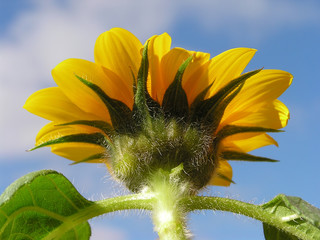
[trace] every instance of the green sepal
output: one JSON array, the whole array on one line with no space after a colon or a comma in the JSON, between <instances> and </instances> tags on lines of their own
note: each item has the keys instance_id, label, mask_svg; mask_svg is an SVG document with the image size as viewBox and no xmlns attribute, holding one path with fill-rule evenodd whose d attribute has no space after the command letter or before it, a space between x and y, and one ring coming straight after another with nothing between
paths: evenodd
<instances>
[{"instance_id":1,"label":"green sepal","mask_svg":"<svg viewBox=\"0 0 320 240\"><path fill-rule=\"evenodd\" d=\"M284 222L289 225L295 227L297 233L309 236L305 239L311 239L315 240L320 239L320 210L302 199L298 197L287 196L282 194L280 194L273 199L269 202L261 206L266 211L278 217ZM299 238L288 233L266 224L263 224L265 239L268 240L298 240Z\"/></svg>"},{"instance_id":2,"label":"green sepal","mask_svg":"<svg viewBox=\"0 0 320 240\"><path fill-rule=\"evenodd\" d=\"M229 95L245 83L246 80L261 71L261 69L257 70L246 73L231 81L225 86L219 90L216 94L211 97L210 98L200 102L194 106L194 111L192 112L191 119L192 122L197 122L201 121L202 122L206 125L210 125L213 121L217 122L215 119L217 115L217 108L223 101L226 103L229 101L224 101L227 97ZM223 115L223 111L222 114L220 111L219 115ZM224 109L227 106L223 106Z\"/></svg>"},{"instance_id":3,"label":"green sepal","mask_svg":"<svg viewBox=\"0 0 320 240\"><path fill-rule=\"evenodd\" d=\"M133 92L135 93L134 98L134 117L138 114L140 118L145 118L149 115L148 112L148 108L146 98L146 91L147 85L146 87L148 75L149 62L148 59L148 43L150 42L147 42L144 48L142 53L142 57L140 67L138 72L136 90Z\"/></svg>"},{"instance_id":4,"label":"green sepal","mask_svg":"<svg viewBox=\"0 0 320 240\"><path fill-rule=\"evenodd\" d=\"M231 125L227 125L224 127L218 132L217 137L220 140L227 137L236 134L241 133L258 132L256 133L262 132L260 133L267 132L283 132L283 130L279 130L270 128L257 127L249 126L241 126Z\"/></svg>"},{"instance_id":5,"label":"green sepal","mask_svg":"<svg viewBox=\"0 0 320 240\"><path fill-rule=\"evenodd\" d=\"M133 117L136 122L143 122L151 116L156 116L161 112L160 108L160 104L153 99L150 95L147 89L147 84L149 64L148 57L148 46L149 42L147 42L143 50L141 64L138 72L137 81L136 87L134 87L134 96Z\"/></svg>"},{"instance_id":6,"label":"green sepal","mask_svg":"<svg viewBox=\"0 0 320 240\"><path fill-rule=\"evenodd\" d=\"M59 126L77 125L84 125L96 128L101 130L109 136L111 136L114 130L112 126L108 123L104 121L93 120L79 120L77 121L70 122L66 123L56 125Z\"/></svg>"},{"instance_id":7,"label":"green sepal","mask_svg":"<svg viewBox=\"0 0 320 240\"><path fill-rule=\"evenodd\" d=\"M10 185L3 193L0 197L0 239L50 239L73 240L88 240L91 234L91 230L87 221L70 221L70 217L95 204L84 198L66 178L61 174L51 170L42 170L25 175Z\"/></svg>"},{"instance_id":8,"label":"green sepal","mask_svg":"<svg viewBox=\"0 0 320 240\"><path fill-rule=\"evenodd\" d=\"M106 153L104 152L105 153L100 153L92 155L82 160L70 163L69 165L75 165L81 163L89 162L93 160L102 159L106 159Z\"/></svg>"},{"instance_id":9,"label":"green sepal","mask_svg":"<svg viewBox=\"0 0 320 240\"><path fill-rule=\"evenodd\" d=\"M190 112L194 112L195 109L198 104L203 101L205 97L208 92L208 91L212 86L214 82L213 82L209 85L203 90L198 94L190 106Z\"/></svg>"},{"instance_id":10,"label":"green sepal","mask_svg":"<svg viewBox=\"0 0 320 240\"><path fill-rule=\"evenodd\" d=\"M278 162L278 160L271 159L269 158L261 157L253 155L247 153L243 153L234 151L225 151L221 153L220 157L227 160L247 161L260 162Z\"/></svg>"},{"instance_id":11,"label":"green sepal","mask_svg":"<svg viewBox=\"0 0 320 240\"><path fill-rule=\"evenodd\" d=\"M137 81L132 69L131 70L130 68L132 77L133 83L132 87L133 85L132 89L135 96L136 93L137 87Z\"/></svg>"},{"instance_id":12,"label":"green sepal","mask_svg":"<svg viewBox=\"0 0 320 240\"><path fill-rule=\"evenodd\" d=\"M204 120L204 124L207 125L212 132L215 132L218 127L223 116L225 110L229 104L238 94L241 90L244 84L244 82L243 82L218 105L217 106L215 110Z\"/></svg>"},{"instance_id":13,"label":"green sepal","mask_svg":"<svg viewBox=\"0 0 320 240\"><path fill-rule=\"evenodd\" d=\"M220 173L216 174L222 179L234 184L236 184L233 180L224 175Z\"/></svg>"},{"instance_id":14,"label":"green sepal","mask_svg":"<svg viewBox=\"0 0 320 240\"><path fill-rule=\"evenodd\" d=\"M189 108L187 96L183 88L182 87L182 78L186 68L192 60L193 56L190 56L182 63L177 72L173 81L168 88L165 93L163 98L162 107L164 111L165 114L169 117L183 118L187 118L189 114Z\"/></svg>"},{"instance_id":15,"label":"green sepal","mask_svg":"<svg viewBox=\"0 0 320 240\"><path fill-rule=\"evenodd\" d=\"M104 103L108 109L111 119L112 125L116 131L121 132L127 133L132 131L132 112L130 108L124 103L118 100L109 97L100 87L95 84L84 79L76 75L76 76L81 82L87 86L97 94Z\"/></svg>"},{"instance_id":16,"label":"green sepal","mask_svg":"<svg viewBox=\"0 0 320 240\"><path fill-rule=\"evenodd\" d=\"M69 143L73 142L84 143L94 144L107 148L109 148L109 143L105 136L101 133L94 133L90 134L76 134L64 136L54 139L45 142L29 150L30 151L44 147L56 144Z\"/></svg>"}]
</instances>

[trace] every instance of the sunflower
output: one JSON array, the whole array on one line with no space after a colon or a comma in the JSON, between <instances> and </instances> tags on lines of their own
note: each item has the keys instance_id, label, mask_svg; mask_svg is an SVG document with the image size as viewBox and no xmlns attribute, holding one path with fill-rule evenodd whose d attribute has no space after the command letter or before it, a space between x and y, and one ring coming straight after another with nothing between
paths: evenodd
<instances>
[{"instance_id":1,"label":"sunflower","mask_svg":"<svg viewBox=\"0 0 320 240\"><path fill-rule=\"evenodd\" d=\"M227 160L262 161L275 161L271 159L252 155L247 152L261 147L277 143L267 132L277 132L287 124L289 112L286 106L277 99L291 83L292 75L286 71L262 69L241 74L257 50L246 48L235 48L222 53L210 59L209 53L189 51L181 48L171 48L171 39L168 34L156 35L147 40L144 45L131 33L123 29L115 28L100 35L97 40L94 51L95 62L79 59L67 59L56 66L52 71L53 78L58 86L40 90L29 97L24 107L32 113L52 121L41 129L37 136L35 149L46 146L51 147L52 152L77 163L84 162L96 163L103 162L115 178L124 182L131 191L139 191L147 183L148 176L159 169L171 169L181 166L183 170L179 173L183 179L187 179L196 191L208 185L229 186L232 181L232 169Z\"/></svg>"}]
</instances>

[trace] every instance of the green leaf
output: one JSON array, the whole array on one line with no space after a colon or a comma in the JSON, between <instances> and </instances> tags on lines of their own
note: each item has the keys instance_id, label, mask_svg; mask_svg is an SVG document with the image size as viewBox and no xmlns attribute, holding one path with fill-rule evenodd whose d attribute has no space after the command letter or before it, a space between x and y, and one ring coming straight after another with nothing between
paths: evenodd
<instances>
[{"instance_id":1,"label":"green leaf","mask_svg":"<svg viewBox=\"0 0 320 240\"><path fill-rule=\"evenodd\" d=\"M86 221L82 222L71 222L67 225L63 224L68 221L68 217L75 214L83 209L93 205L93 202L87 200L80 195L74 187L63 175L51 170L43 170L28 174L11 184L0 197L0 239L16 240L29 239L70 239L85 240L90 238L91 232L89 224Z\"/></svg>"},{"instance_id":2,"label":"green leaf","mask_svg":"<svg viewBox=\"0 0 320 240\"><path fill-rule=\"evenodd\" d=\"M309 239L320 239L320 210L298 197L285 196L284 194L279 195L269 202L261 206L265 209L265 210L281 219L284 222L291 226L295 227L297 231L309 236L308 240ZM294 236L269 225L264 224L264 232L266 240L296 240L300 238Z\"/></svg>"},{"instance_id":3,"label":"green leaf","mask_svg":"<svg viewBox=\"0 0 320 240\"><path fill-rule=\"evenodd\" d=\"M319 240L320 238L319 220L320 216L320 210L312 206L298 197L290 197L283 195L279 195L268 203L261 205L256 205L227 198L200 196L190 196L179 201L186 211L211 210L227 211L247 216L255 219L267 224L266 226L273 226L269 229L265 229L265 234L271 234L264 237L268 240L295 240L299 239L304 240ZM273 229L277 231L270 233Z\"/></svg>"},{"instance_id":4,"label":"green leaf","mask_svg":"<svg viewBox=\"0 0 320 240\"><path fill-rule=\"evenodd\" d=\"M129 107L124 103L118 100L109 97L99 86L76 75L77 78L84 84L96 93L104 103L108 109L111 119L111 121L113 126L116 131L125 132L132 130L131 127L132 113Z\"/></svg>"},{"instance_id":5,"label":"green leaf","mask_svg":"<svg viewBox=\"0 0 320 240\"><path fill-rule=\"evenodd\" d=\"M185 70L191 61L193 57L194 56L190 56L182 63L177 72L175 78L166 91L163 98L162 107L164 110L165 114L171 117L184 118L188 116L189 112L189 108L187 96L183 88L182 87L182 78L185 71Z\"/></svg>"},{"instance_id":6,"label":"green leaf","mask_svg":"<svg viewBox=\"0 0 320 240\"><path fill-rule=\"evenodd\" d=\"M263 227L265 239L268 240L299 240L299 238L283 231L279 230L276 228L267 224L263 223Z\"/></svg>"},{"instance_id":7,"label":"green leaf","mask_svg":"<svg viewBox=\"0 0 320 240\"><path fill-rule=\"evenodd\" d=\"M48 170L42 170L25 175L10 185L0 197L0 240L24 240L29 239L36 240L40 239L45 240L86 240L90 238L91 230L87 220L97 216L111 212L132 209L137 209L152 210L154 205L155 198L149 194L135 194L106 199L94 202L86 200L64 176L56 171Z\"/></svg>"}]
</instances>

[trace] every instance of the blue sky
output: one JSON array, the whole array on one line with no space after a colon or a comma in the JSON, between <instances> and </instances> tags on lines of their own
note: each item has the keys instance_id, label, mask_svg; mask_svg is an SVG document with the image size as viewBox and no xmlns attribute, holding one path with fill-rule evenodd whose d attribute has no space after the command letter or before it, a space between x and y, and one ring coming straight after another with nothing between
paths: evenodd
<instances>
[{"instance_id":1,"label":"blue sky","mask_svg":"<svg viewBox=\"0 0 320 240\"><path fill-rule=\"evenodd\" d=\"M143 42L152 35L167 32L173 37L173 45L193 50L208 52L213 56L234 47L249 47L259 49L246 70L261 68L286 70L294 75L293 85L279 98L290 108L291 119L284 133L273 135L279 144L279 148L272 146L258 150L254 153L281 160L279 163L253 163L237 162L233 163L235 184L228 188L216 187L209 187L202 194L230 197L259 204L269 200L279 193L301 197L320 208L320 201L318 179L320 164L318 153L319 146L320 87L318 70L320 66L320 5L319 1L261 0L231 0L219 1L213 0L185 1L156 0L152 1L142 0L90 0L45 1L37 0L0 1L0 130L2 138L0 140L0 188L1 192L17 178L31 171L43 169L54 169L63 173L73 182L84 196L95 200L120 194L125 194L125 190L111 179L103 165L84 165L69 166L69 161L51 154L48 148L32 152L24 151L33 146L36 133L47 122L21 109L28 96L37 90L54 85L50 72L52 68L64 59L76 57L93 60L93 46L99 34L113 27L122 27L131 31ZM190 215L190 227L196 239L264 239L260 223L247 218L226 213L208 212ZM135 211L97 218L92 221L93 239L114 239L119 240L156 239L148 213Z\"/></svg>"}]
</instances>

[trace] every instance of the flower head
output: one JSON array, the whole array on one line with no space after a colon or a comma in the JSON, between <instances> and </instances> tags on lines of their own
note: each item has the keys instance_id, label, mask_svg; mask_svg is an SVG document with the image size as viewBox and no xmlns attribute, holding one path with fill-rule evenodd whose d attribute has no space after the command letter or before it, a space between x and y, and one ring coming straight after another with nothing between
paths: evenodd
<instances>
[{"instance_id":1,"label":"flower head","mask_svg":"<svg viewBox=\"0 0 320 240\"><path fill-rule=\"evenodd\" d=\"M36 138L36 148L50 146L53 152L76 162L105 162L114 176L122 181L133 191L139 191L147 182L148 177L158 169L172 170L178 168L183 170L177 172L180 178L188 181L196 191L209 184L227 186L232 182L232 169L227 160L269 161L273 160L248 154L252 150L271 144L278 145L266 132L277 132L287 124L289 112L285 105L277 99L291 83L292 75L282 70L258 70L241 74L255 53L255 49L243 48L231 49L211 59L208 53L188 51L180 48L171 48L171 38L167 33L151 37L143 46L134 35L123 29L115 28L100 35L94 48L95 62L78 59L65 60L53 69L52 74L58 86L41 90L30 96L24 107L29 111L51 121L48 125L43 127Z\"/></svg>"}]
</instances>

